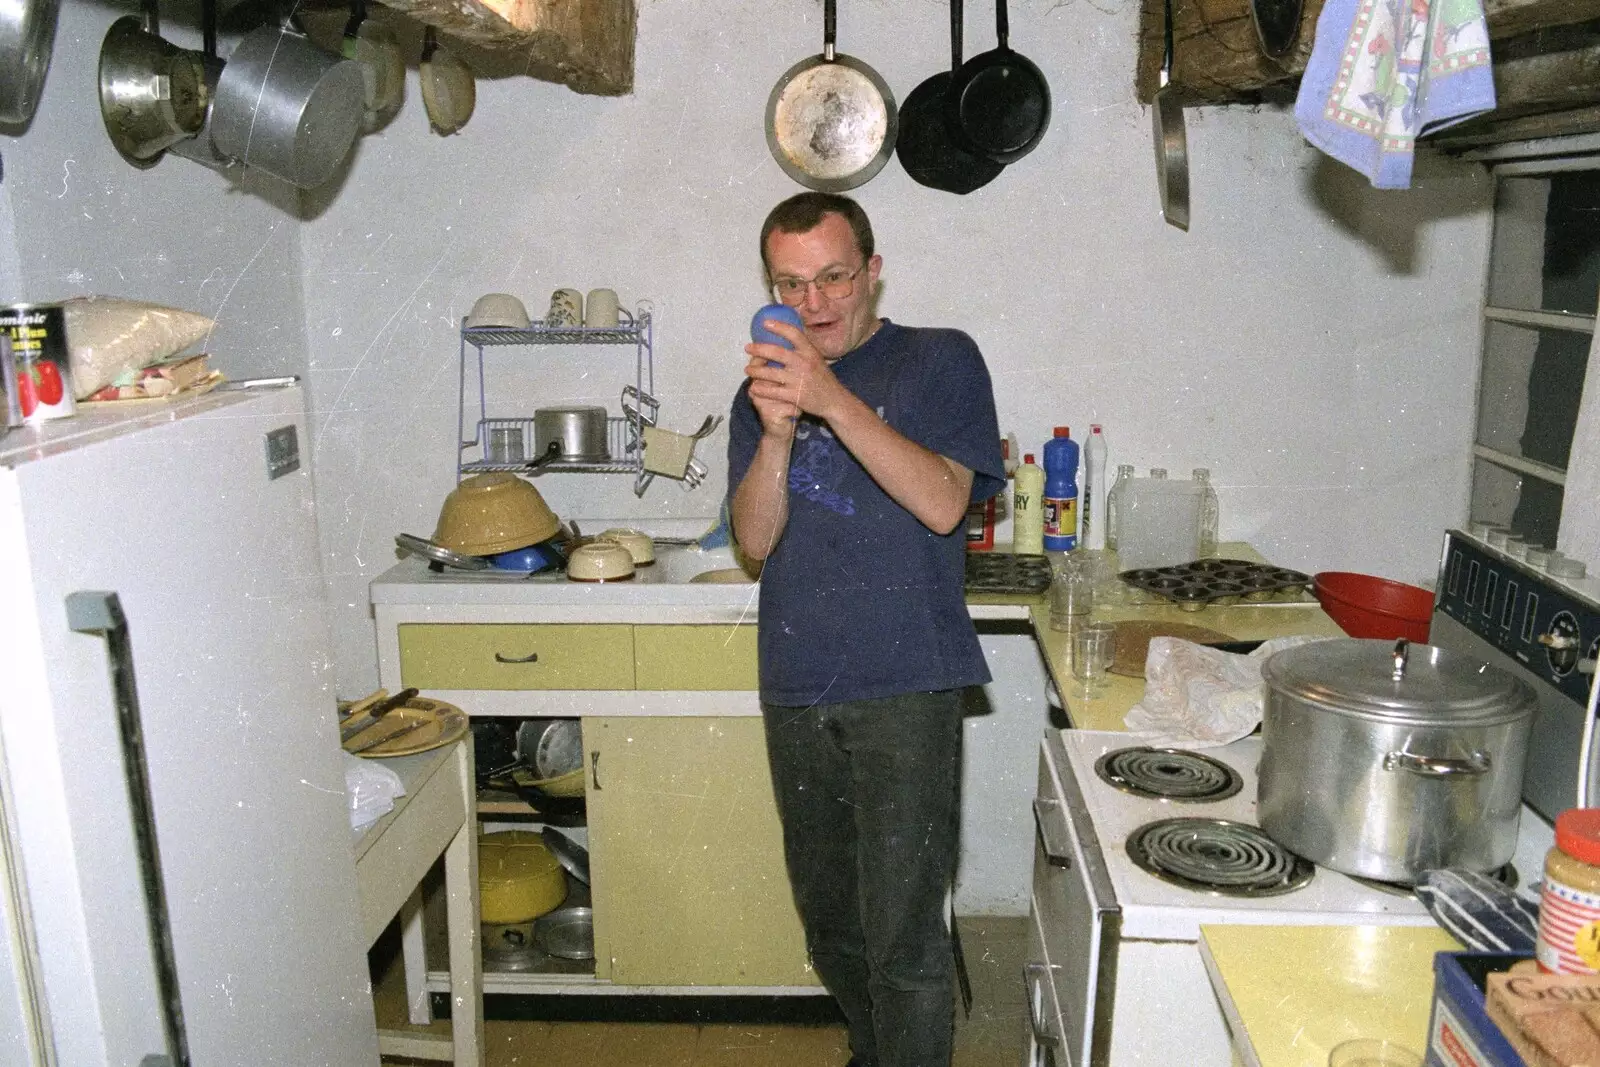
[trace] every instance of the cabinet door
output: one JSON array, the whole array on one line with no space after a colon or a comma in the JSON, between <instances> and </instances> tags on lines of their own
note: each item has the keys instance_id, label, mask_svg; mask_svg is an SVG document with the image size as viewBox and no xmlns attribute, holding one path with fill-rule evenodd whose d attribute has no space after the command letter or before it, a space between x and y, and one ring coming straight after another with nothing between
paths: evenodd
<instances>
[{"instance_id":1,"label":"cabinet door","mask_svg":"<svg viewBox=\"0 0 1600 1067\"><path fill-rule=\"evenodd\" d=\"M760 717L588 717L582 726L591 769L588 806L597 956L609 960L611 981L631 985L797 986L819 984L810 968L783 861L781 835L767 764Z\"/></svg>"}]
</instances>

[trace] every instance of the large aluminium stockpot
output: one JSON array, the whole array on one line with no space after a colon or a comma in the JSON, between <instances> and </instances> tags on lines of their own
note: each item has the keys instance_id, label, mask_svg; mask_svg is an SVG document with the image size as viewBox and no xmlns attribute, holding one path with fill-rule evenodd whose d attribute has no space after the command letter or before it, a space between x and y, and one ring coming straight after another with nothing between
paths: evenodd
<instances>
[{"instance_id":1,"label":"large aluminium stockpot","mask_svg":"<svg viewBox=\"0 0 1600 1067\"><path fill-rule=\"evenodd\" d=\"M1310 860L1346 874L1409 885L1425 870L1452 866L1487 872L1509 862L1516 846L1523 768L1537 696L1524 681L1469 657L1427 645L1371 640L1338 639L1302 645L1274 654L1262 668L1266 686L1258 799L1259 824L1274 840Z\"/></svg>"}]
</instances>

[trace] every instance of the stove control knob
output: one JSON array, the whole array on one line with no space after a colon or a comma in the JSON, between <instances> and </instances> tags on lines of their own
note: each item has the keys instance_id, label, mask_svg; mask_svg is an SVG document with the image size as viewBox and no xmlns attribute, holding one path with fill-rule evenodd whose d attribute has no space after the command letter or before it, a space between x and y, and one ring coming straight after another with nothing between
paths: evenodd
<instances>
[{"instance_id":1,"label":"stove control knob","mask_svg":"<svg viewBox=\"0 0 1600 1067\"><path fill-rule=\"evenodd\" d=\"M1562 611L1555 616L1548 631L1537 638L1537 642L1546 647L1551 669L1556 676L1564 676L1570 673L1577 664L1580 657L1581 634L1576 621L1570 612Z\"/></svg>"},{"instance_id":2,"label":"stove control knob","mask_svg":"<svg viewBox=\"0 0 1600 1067\"><path fill-rule=\"evenodd\" d=\"M1530 546L1527 551L1525 557L1529 565L1542 570L1547 567L1552 555L1551 551L1542 547Z\"/></svg>"},{"instance_id":3,"label":"stove control knob","mask_svg":"<svg viewBox=\"0 0 1600 1067\"><path fill-rule=\"evenodd\" d=\"M1565 579L1583 579L1586 575L1586 566L1582 561L1573 559L1559 554L1553 554L1547 568L1548 572L1553 576Z\"/></svg>"}]
</instances>

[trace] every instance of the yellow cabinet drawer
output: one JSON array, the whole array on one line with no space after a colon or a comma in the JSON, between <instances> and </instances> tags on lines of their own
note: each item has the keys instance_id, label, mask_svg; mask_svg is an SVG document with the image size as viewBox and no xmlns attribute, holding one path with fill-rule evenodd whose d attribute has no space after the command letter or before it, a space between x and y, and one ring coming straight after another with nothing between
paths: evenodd
<instances>
[{"instance_id":1,"label":"yellow cabinet drawer","mask_svg":"<svg viewBox=\"0 0 1600 1067\"><path fill-rule=\"evenodd\" d=\"M636 688L640 690L758 690L756 626L752 623L743 625L703 624L642 625L634 627L634 653Z\"/></svg>"},{"instance_id":2,"label":"yellow cabinet drawer","mask_svg":"<svg viewBox=\"0 0 1600 1067\"><path fill-rule=\"evenodd\" d=\"M398 627L402 684L423 689L472 689L495 690L542 689L571 690L626 690L634 688L634 655L632 627L623 625L501 624L402 624Z\"/></svg>"}]
</instances>

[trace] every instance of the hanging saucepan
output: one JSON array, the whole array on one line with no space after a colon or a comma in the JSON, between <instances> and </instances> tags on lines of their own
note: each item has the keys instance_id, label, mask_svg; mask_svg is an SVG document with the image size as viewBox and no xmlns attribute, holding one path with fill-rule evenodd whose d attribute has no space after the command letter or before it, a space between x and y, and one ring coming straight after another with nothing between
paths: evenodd
<instances>
[{"instance_id":1,"label":"hanging saucepan","mask_svg":"<svg viewBox=\"0 0 1600 1067\"><path fill-rule=\"evenodd\" d=\"M100 108L105 128L115 148L129 163L143 168L154 164L169 146L194 135L203 126L208 99L201 54L176 47L161 38L155 0L147 0L141 6L141 15L120 17L111 26L102 42L98 70Z\"/></svg>"},{"instance_id":2,"label":"hanging saucepan","mask_svg":"<svg viewBox=\"0 0 1600 1067\"><path fill-rule=\"evenodd\" d=\"M946 118L952 137L970 151L1001 163L1015 162L1033 149L1047 130L1051 111L1048 83L1039 68L1030 60L1010 48L1006 0L997 0L996 13L998 46L967 61L953 76L945 98Z\"/></svg>"},{"instance_id":3,"label":"hanging saucepan","mask_svg":"<svg viewBox=\"0 0 1600 1067\"><path fill-rule=\"evenodd\" d=\"M910 93L900 111L895 150L907 174L919 184L963 195L987 184L1000 174L1005 165L968 150L951 137L945 115L945 98L954 75L962 67L963 0L951 0L950 26L952 62L950 71L943 71L923 81Z\"/></svg>"},{"instance_id":4,"label":"hanging saucepan","mask_svg":"<svg viewBox=\"0 0 1600 1067\"><path fill-rule=\"evenodd\" d=\"M1269 58L1280 59L1289 53L1296 39L1302 12L1302 0L1252 0L1250 7L1252 19L1263 54Z\"/></svg>"},{"instance_id":5,"label":"hanging saucepan","mask_svg":"<svg viewBox=\"0 0 1600 1067\"><path fill-rule=\"evenodd\" d=\"M249 32L231 53L218 83L212 117L212 139L218 151L302 188L314 188L329 179L355 143L365 109L361 66L323 51L289 26L267 25Z\"/></svg>"},{"instance_id":6,"label":"hanging saucepan","mask_svg":"<svg viewBox=\"0 0 1600 1067\"><path fill-rule=\"evenodd\" d=\"M12 0L0 6L0 123L26 125L35 113L50 62L58 17L60 0Z\"/></svg>"},{"instance_id":7,"label":"hanging saucepan","mask_svg":"<svg viewBox=\"0 0 1600 1067\"><path fill-rule=\"evenodd\" d=\"M371 133L387 124L401 108L404 99L405 63L393 31L383 23L369 18L365 0L354 0L350 19L345 28L340 50L344 57L360 64L363 72L364 100L363 132Z\"/></svg>"},{"instance_id":8,"label":"hanging saucepan","mask_svg":"<svg viewBox=\"0 0 1600 1067\"><path fill-rule=\"evenodd\" d=\"M1159 86L1152 107L1152 119L1156 165L1163 217L1170 224L1185 231L1189 228L1189 189L1186 132L1183 110L1174 88L1169 84L1173 61L1172 0L1165 0L1163 29L1164 41L1164 55Z\"/></svg>"},{"instance_id":9,"label":"hanging saucepan","mask_svg":"<svg viewBox=\"0 0 1600 1067\"><path fill-rule=\"evenodd\" d=\"M856 188L878 174L893 152L898 130L898 115L892 92L875 70L850 56L836 52L836 0L824 0L824 52L795 64L779 79L768 99L765 126L768 145L779 167L799 184L823 192L841 192Z\"/></svg>"},{"instance_id":10,"label":"hanging saucepan","mask_svg":"<svg viewBox=\"0 0 1600 1067\"><path fill-rule=\"evenodd\" d=\"M438 45L436 31L429 25L425 30L419 73L421 92L431 128L439 135L450 135L464 127L475 109L475 79L470 69L457 57Z\"/></svg>"},{"instance_id":11,"label":"hanging saucepan","mask_svg":"<svg viewBox=\"0 0 1600 1067\"><path fill-rule=\"evenodd\" d=\"M203 50L200 57L204 72L205 90L205 108L202 126L194 136L174 143L169 149L172 153L218 170L224 170L237 165L237 161L218 151L212 141L211 130L216 91L225 63L217 55L217 17L215 0L203 0L201 7Z\"/></svg>"}]
</instances>

